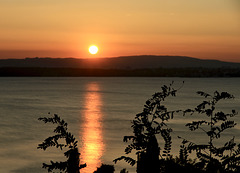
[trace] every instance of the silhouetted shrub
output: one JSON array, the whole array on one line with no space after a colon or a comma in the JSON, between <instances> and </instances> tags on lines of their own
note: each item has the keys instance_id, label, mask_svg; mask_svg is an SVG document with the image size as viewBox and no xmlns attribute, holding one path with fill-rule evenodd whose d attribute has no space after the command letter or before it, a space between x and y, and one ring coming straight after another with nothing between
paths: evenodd
<instances>
[{"instance_id":1,"label":"silhouetted shrub","mask_svg":"<svg viewBox=\"0 0 240 173\"><path fill-rule=\"evenodd\" d=\"M53 170L58 169L65 172L66 173L79 173L81 168L87 167L86 166L86 164L79 165L80 160L79 158L80 154L77 147L77 142L74 136L69 132L68 133L67 123L58 116L58 115L54 114L54 116L50 118L45 117L43 118L39 118L39 120L44 122L47 123L57 124L57 127L53 130L56 134L45 139L43 143L39 144L37 148L45 150L50 147L55 147L61 149L62 151L64 147L65 148L69 149L64 153L64 155L67 159L67 161L61 162L55 162L51 161L51 164L49 164L43 163L43 168L48 169L48 172L53 172ZM63 139L65 140L65 144L59 143L59 139Z\"/></svg>"},{"instance_id":2,"label":"silhouetted shrub","mask_svg":"<svg viewBox=\"0 0 240 173\"><path fill-rule=\"evenodd\" d=\"M227 99L234 99L233 95L226 92L219 93L217 90L213 95L200 91L196 93L205 98L196 108L192 109L169 111L163 103L167 97L171 96L175 97L178 90L174 89L171 84L168 86L164 85L161 92L153 94L151 98L147 100L141 113L137 114L132 122L133 136L124 136L123 142L131 142L125 149L125 154L129 154L135 151L137 159L125 156L121 156L113 161L116 163L121 160L124 160L132 166L137 164L137 173L173 173L178 172L193 173L235 173L240 172L240 145L235 143L234 137L228 141L221 147L217 147L213 141L220 139L223 132L228 129L235 127L236 123L229 119L238 114L234 109L229 114L222 111L217 111L216 107L218 102ZM81 168L85 168L86 164L80 165L78 148L76 139L71 133L67 131L67 123L56 114L50 118L40 118L38 119L46 123L58 124L54 131L56 135L46 138L43 143L38 145L38 148L45 150L49 147L54 147L62 149L67 148L68 149L64 154L67 159L65 162L55 162L51 161L51 165L43 163L43 168L48 169L48 172L52 172L55 168L66 173L79 173ZM200 130L206 135L209 140L207 144L197 144L181 137L182 141L180 148L178 158L171 155L172 142L171 133L173 130L167 125L167 121L174 118L175 114L181 112L184 116L194 114L205 115L206 119L185 124L192 131ZM114 173L114 166L102 164L94 173ZM189 154L193 152L196 154L196 158L190 160ZM59 138L65 140L64 145L58 142ZM128 173L125 168L119 173ZM162 144L162 148L158 147Z\"/></svg>"},{"instance_id":3,"label":"silhouetted shrub","mask_svg":"<svg viewBox=\"0 0 240 173\"><path fill-rule=\"evenodd\" d=\"M236 125L235 121L228 120L238 114L234 109L229 113L225 113L221 111L217 111L216 106L218 102L227 99L233 99L234 96L226 92L219 93L218 91L215 91L213 95L200 91L196 94L198 94L206 99L194 109L188 109L184 111L184 115L187 114L193 115L195 113L206 115L206 120L196 121L191 122L186 124L187 128L188 126L191 131L199 130L203 131L209 139L208 143L199 145L184 138L182 142L184 150L190 153L195 150L197 158L201 161L199 161L198 165L201 165L201 169L208 171L206 172L211 172L215 173L220 172L240 172L240 144L237 145L234 141L234 137L224 144L224 146L220 147L215 146L213 141L219 139L224 131L228 129L232 128ZM188 145L185 147L186 143Z\"/></svg>"},{"instance_id":4,"label":"silhouetted shrub","mask_svg":"<svg viewBox=\"0 0 240 173\"><path fill-rule=\"evenodd\" d=\"M147 172L156 173L190 172L201 173L227 173L240 172L240 144L237 145L234 141L234 137L226 143L221 148L214 145L213 141L219 139L224 131L233 127L237 124L235 122L229 119L238 113L234 110L227 114L222 111L216 111L216 104L222 100L235 98L227 92L220 93L216 91L213 96L204 92L198 92L196 93L208 100L206 100L193 109L170 111L163 105L164 100L169 96L176 96L177 90L173 89L171 84L168 88L165 84L162 88L162 92L155 93L152 98L147 100L142 113L137 114L132 122L133 136L124 136L123 142L132 142L125 148L125 154L130 154L134 149L136 152L137 160L126 156L122 156L114 160L115 163L121 160L124 160L133 166L137 163L137 173L149 173ZM174 117L174 113L182 112L185 117L186 113L191 115L195 113L207 115L208 120L193 121L192 123L187 123L186 126L192 131L199 129L205 133L209 139L208 143L203 145L199 145L180 137L182 140L182 144L180 145L179 156L174 158L170 153L172 141L171 135L172 129L167 126L166 122ZM163 150L160 149L158 139L160 135L164 142ZM189 154L193 151L195 151L197 157L193 160L189 158Z\"/></svg>"},{"instance_id":5,"label":"silhouetted shrub","mask_svg":"<svg viewBox=\"0 0 240 173\"><path fill-rule=\"evenodd\" d=\"M97 169L97 170L93 172L96 173L114 173L115 170L113 165L109 165L103 164L98 168Z\"/></svg>"},{"instance_id":6,"label":"silhouetted shrub","mask_svg":"<svg viewBox=\"0 0 240 173\"><path fill-rule=\"evenodd\" d=\"M176 96L177 90L172 87L171 83L170 86L165 86L167 85L162 86L162 92L155 93L152 98L147 100L142 112L136 115L132 123L133 132L134 136L124 136L123 142L127 142L129 141L132 143L127 146L125 150L125 154L129 154L136 149L137 161L131 157L122 156L114 160L115 163L120 160L124 160L133 166L137 163L137 173L147 173L149 172L154 173L159 173L161 167L166 165L161 165L160 157L166 159L170 157L171 146L172 142L170 133L172 132L172 129L168 127L166 123L168 120L173 118L174 113L178 112L181 110L174 111L170 111L165 107L163 103L166 98L170 96ZM163 150L160 150L159 144L157 139L158 135L162 137L164 143Z\"/></svg>"}]
</instances>

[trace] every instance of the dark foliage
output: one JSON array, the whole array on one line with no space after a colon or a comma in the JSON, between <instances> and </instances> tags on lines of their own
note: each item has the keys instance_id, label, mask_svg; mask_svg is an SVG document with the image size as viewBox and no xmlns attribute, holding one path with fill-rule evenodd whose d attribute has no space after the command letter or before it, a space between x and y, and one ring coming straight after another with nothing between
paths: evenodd
<instances>
[{"instance_id":1,"label":"dark foliage","mask_svg":"<svg viewBox=\"0 0 240 173\"><path fill-rule=\"evenodd\" d=\"M234 99L233 95L226 92L219 93L218 91L215 91L213 95L200 91L196 93L206 99L194 109L188 109L184 111L184 115L188 114L192 115L195 113L206 115L206 120L196 121L191 122L185 125L192 131L198 130L198 129L203 131L209 139L209 143L199 145L189 141L183 138L182 144L182 148L185 149L180 152L185 152L185 154L181 154L182 159L187 153L195 151L199 162L197 165L201 165L200 169L210 172L240 172L240 145L237 146L234 141L234 137L222 146L218 147L214 145L214 141L220 138L222 133L226 130L234 127L237 124L233 121L229 120L230 118L235 116L238 113L234 110L227 114L221 111L216 111L216 106L219 101L227 99Z\"/></svg>"},{"instance_id":2,"label":"dark foliage","mask_svg":"<svg viewBox=\"0 0 240 173\"><path fill-rule=\"evenodd\" d=\"M93 172L96 173L114 173L115 170L113 165L109 165L103 164L98 168L97 169L97 170Z\"/></svg>"},{"instance_id":3,"label":"dark foliage","mask_svg":"<svg viewBox=\"0 0 240 173\"><path fill-rule=\"evenodd\" d=\"M125 168L121 170L120 173L128 173L128 172Z\"/></svg>"},{"instance_id":4,"label":"dark foliage","mask_svg":"<svg viewBox=\"0 0 240 173\"><path fill-rule=\"evenodd\" d=\"M217 110L217 103L226 99L234 99L233 95L226 92L220 93L216 91L213 95L203 92L196 93L205 99L193 109L170 111L165 107L164 102L167 97L171 96L175 97L178 90L174 89L171 84L162 86L162 91L154 94L151 98L147 100L141 113L137 114L132 122L133 135L129 136L124 136L123 141L129 143L125 150L125 154L129 154L135 151L137 159L125 156L122 156L114 160L115 163L123 159L132 166L137 165L137 173L171 173L175 172L196 173L235 173L240 172L240 144L236 145L235 137L224 143L221 147L215 145L215 141L220 139L225 131L234 127L236 124L231 118L238 114L234 109L230 113L226 113ZM45 150L49 147L55 147L61 149L66 148L68 149L64 154L67 159L65 162L49 162L52 164L47 164L43 163L43 168L47 168L49 173L56 169L66 173L79 173L81 168L84 168L87 164L79 165L79 154L77 147L77 142L73 135L67 131L67 123L57 115L50 118L40 118L38 119L46 123L58 124L54 131L56 134L45 139L43 143L38 145L38 148ZM174 158L171 154L172 142L171 132L173 131L167 124L168 120L173 119L175 114L181 112L185 115L183 116L197 114L207 117L199 121L193 121L186 124L191 132L199 130L203 132L209 140L206 144L197 144L192 141L179 137L182 141L179 152L179 156ZM93 173L113 173L115 168L111 165L107 165L103 164ZM192 160L189 157L190 153L196 154L196 158ZM65 143L59 143L59 139L64 139ZM120 173L127 173L126 169L122 169Z\"/></svg>"},{"instance_id":5,"label":"dark foliage","mask_svg":"<svg viewBox=\"0 0 240 173\"><path fill-rule=\"evenodd\" d=\"M148 173L146 172L158 173L160 169L161 165L160 158L166 158L166 159L170 157L171 146L172 142L170 133L172 132L172 129L168 127L166 123L168 120L173 118L174 114L180 110L174 111L170 111L165 107L163 103L165 99L169 96L176 96L177 90L173 88L171 83L169 87L165 85L162 88L162 92L155 93L152 98L147 100L142 112L136 115L132 122L133 136L124 136L123 141L126 142L130 141L131 143L127 146L125 150L125 154L129 154L135 149L137 157L137 161L129 157L122 156L114 160L115 163L120 160L124 160L133 166L137 162L137 172L140 173ZM159 144L157 138L161 136L164 144L163 149L160 149Z\"/></svg>"},{"instance_id":6,"label":"dark foliage","mask_svg":"<svg viewBox=\"0 0 240 173\"><path fill-rule=\"evenodd\" d=\"M198 168L195 162L191 160L189 160L185 162L180 158L176 157L176 158L169 157L171 158L163 159L160 160L160 165L161 165L159 173L174 173L178 172L191 173L203 173L206 172Z\"/></svg>"},{"instance_id":7,"label":"dark foliage","mask_svg":"<svg viewBox=\"0 0 240 173\"><path fill-rule=\"evenodd\" d=\"M50 164L43 163L43 168L47 169L49 173L54 171L53 170L57 169L66 173L79 173L81 168L87 167L86 166L86 164L79 165L80 160L79 159L80 154L77 147L77 142L74 136L69 132L68 133L67 123L58 116L58 115L54 114L54 116L50 118L45 117L43 118L39 118L39 120L44 122L47 123L57 124L57 126L54 130L54 133L56 133L56 135L51 136L45 139L43 143L39 144L37 148L45 150L50 147L55 147L61 149L59 150L63 150L63 148L67 148L68 149L64 154L64 155L67 159L67 161L61 162L57 162L49 161L52 163ZM65 139L65 144L59 143L59 139Z\"/></svg>"},{"instance_id":8,"label":"dark foliage","mask_svg":"<svg viewBox=\"0 0 240 173\"><path fill-rule=\"evenodd\" d=\"M217 111L216 106L218 102L227 99L233 99L234 97L230 94L226 92L219 93L218 91L214 92L213 96L204 92L197 92L198 95L202 96L205 100L193 109L188 109L184 111L179 110L175 111L168 111L166 107L163 105L163 101L169 96L176 96L177 90L173 89L171 84L169 87L164 85L161 92L154 94L151 99L147 100L142 113L137 114L132 122L133 134L132 136L124 136L123 141L126 142L132 142L125 148L125 154L129 154L135 149L137 157L137 161L129 157L122 156L114 160L115 163L120 160L124 160L133 166L137 163L137 173L145 173L149 172L154 173L190 172L201 173L227 173L240 172L240 143L238 146L234 141L234 137L220 147L214 146L214 141L219 139L224 131L234 127L236 123L229 119L238 114L234 109L229 113L225 113L222 111ZM202 130L210 140L207 144L197 144L186 139L178 137L182 139L182 144L180 145L179 156L174 158L170 153L172 141L171 135L172 129L167 126L166 122L174 117L174 113L182 112L185 117L185 115L202 114L206 116L206 120L194 121L185 125L192 131ZM163 149L160 149L158 141L160 135L164 142ZM189 158L189 153L193 152L196 152L196 158L193 160Z\"/></svg>"}]
</instances>

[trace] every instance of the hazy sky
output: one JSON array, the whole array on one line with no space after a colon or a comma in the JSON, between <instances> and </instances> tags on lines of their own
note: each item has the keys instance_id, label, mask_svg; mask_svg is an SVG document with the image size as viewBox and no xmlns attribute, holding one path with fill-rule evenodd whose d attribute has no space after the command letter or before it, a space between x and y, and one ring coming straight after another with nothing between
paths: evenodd
<instances>
[{"instance_id":1,"label":"hazy sky","mask_svg":"<svg viewBox=\"0 0 240 173\"><path fill-rule=\"evenodd\" d=\"M21 0L0 0L0 58L41 57L49 56L54 57L77 57L81 58L96 57L109 57L125 55L139 55L144 54L167 55L176 55L189 56L207 59L216 59L230 61L240 62L240 0L22 0ZM99 53L96 55L90 55L87 48L92 44L99 46Z\"/></svg>"}]
</instances>

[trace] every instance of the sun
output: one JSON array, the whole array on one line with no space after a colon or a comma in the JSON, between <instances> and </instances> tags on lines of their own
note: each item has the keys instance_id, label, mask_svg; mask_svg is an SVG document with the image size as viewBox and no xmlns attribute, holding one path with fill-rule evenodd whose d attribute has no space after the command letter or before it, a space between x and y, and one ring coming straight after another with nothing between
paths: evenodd
<instances>
[{"instance_id":1,"label":"sun","mask_svg":"<svg viewBox=\"0 0 240 173\"><path fill-rule=\"evenodd\" d=\"M97 54L98 52L98 47L94 45L93 45L89 47L89 53L92 54Z\"/></svg>"}]
</instances>

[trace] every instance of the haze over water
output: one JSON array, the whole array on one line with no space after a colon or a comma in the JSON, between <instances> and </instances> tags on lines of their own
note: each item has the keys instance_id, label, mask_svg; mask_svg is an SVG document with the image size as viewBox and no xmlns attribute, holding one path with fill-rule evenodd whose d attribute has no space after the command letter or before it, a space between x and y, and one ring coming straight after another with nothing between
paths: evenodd
<instances>
[{"instance_id":1,"label":"haze over water","mask_svg":"<svg viewBox=\"0 0 240 173\"><path fill-rule=\"evenodd\" d=\"M112 160L120 156L124 155L124 150L126 146L122 141L124 135L131 135L132 131L130 122L136 114L142 111L144 103L154 93L160 91L163 84L167 85L174 81L174 87L179 88L184 80L185 83L178 93L176 98L170 98L166 100L166 106L171 110L192 108L202 101L202 98L196 95L196 91L202 90L211 93L216 90L220 91L226 91L237 97L233 100L229 100L219 104L219 109L227 112L233 109L240 110L240 78L0 78L0 93L1 97L0 102L0 124L1 128L0 135L0 168L1 172L10 173L26 173L30 172L43 173L48 171L41 168L43 162L47 163L51 160L56 161L64 161L63 152L55 149L48 149L47 151L37 150L37 145L52 134L54 126L45 124L37 120L38 117L49 116L47 112L56 113L68 122L69 131L73 133L79 142L78 144L81 155L81 163L87 163L88 167L81 170L81 172L86 173L92 172L102 163L109 164L113 164ZM176 140L176 136L190 137L197 142L203 142L206 138L200 133L191 136L184 124L192 120L192 118L176 115L173 120L169 121L169 125L174 129L173 138L175 144L173 146L173 154L178 154L180 141ZM231 139L235 135L237 143L240 141L238 137L240 133L240 120L239 115L233 119L239 124L234 130L229 131L222 137L225 139ZM127 165L123 162L119 162L115 167L117 172L126 167L129 172L135 172L135 168Z\"/></svg>"}]
</instances>

